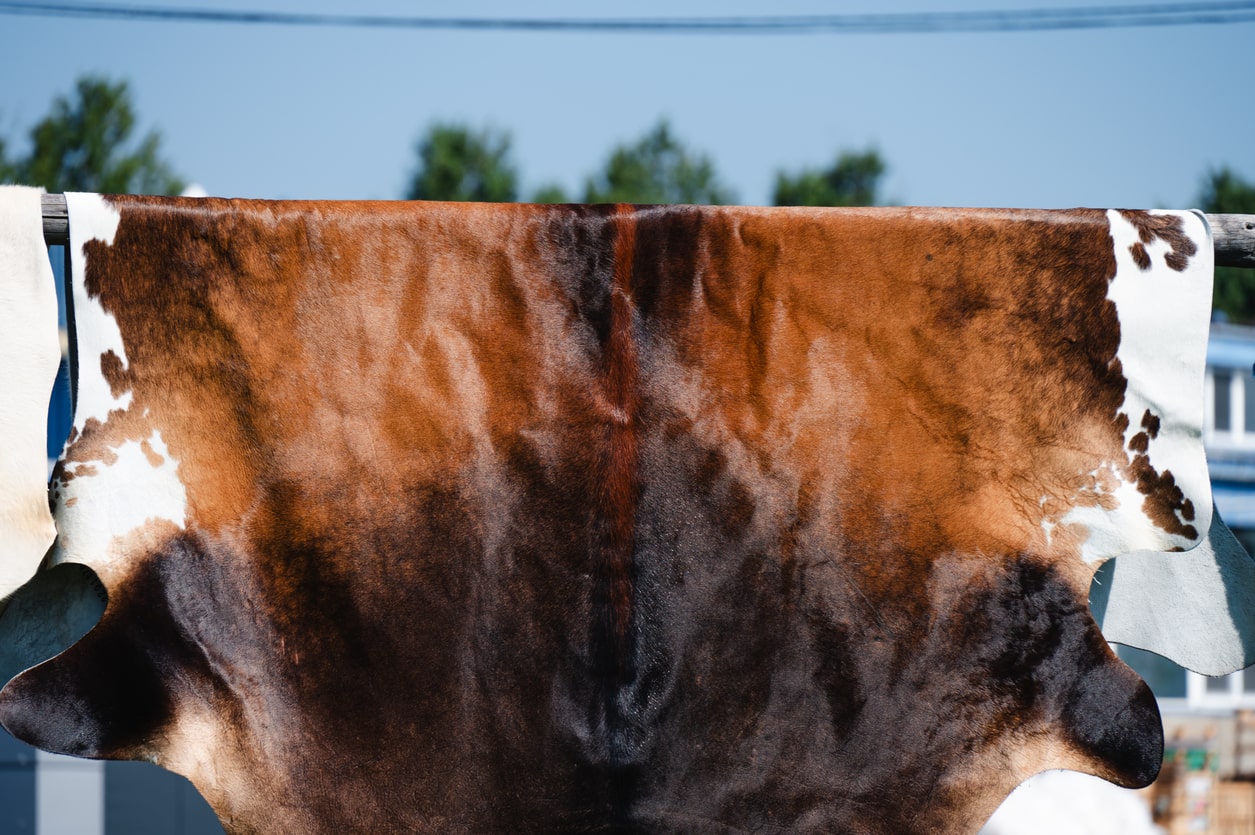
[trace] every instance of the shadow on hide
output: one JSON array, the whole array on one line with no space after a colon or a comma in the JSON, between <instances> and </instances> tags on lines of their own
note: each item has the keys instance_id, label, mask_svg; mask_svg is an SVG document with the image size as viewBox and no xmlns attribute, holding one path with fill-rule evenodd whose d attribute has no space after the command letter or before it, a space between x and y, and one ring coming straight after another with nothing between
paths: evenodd
<instances>
[{"instance_id":1,"label":"shadow on hide","mask_svg":"<svg viewBox=\"0 0 1255 835\"><path fill-rule=\"evenodd\" d=\"M1180 666L1208 676L1225 675L1255 663L1255 563L1221 518L1215 508L1207 536L1195 549L1179 553L1136 551L1109 560L1097 572L1090 590L1090 608L1109 641L1160 655Z\"/></svg>"}]
</instances>

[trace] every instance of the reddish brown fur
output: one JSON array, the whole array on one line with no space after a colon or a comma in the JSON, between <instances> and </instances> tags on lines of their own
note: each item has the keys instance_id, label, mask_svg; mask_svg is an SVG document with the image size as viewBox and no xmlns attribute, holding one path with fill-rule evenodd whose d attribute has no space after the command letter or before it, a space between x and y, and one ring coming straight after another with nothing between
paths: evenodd
<instances>
[{"instance_id":1,"label":"reddish brown fur","mask_svg":"<svg viewBox=\"0 0 1255 835\"><path fill-rule=\"evenodd\" d=\"M619 206L615 219L614 282L611 291L610 330L606 348L607 367L607 396L610 418L609 458L603 478L604 499L601 504L609 518L605 551L601 558L610 584L610 607L619 665L625 664L628 657L632 609L634 531L638 488L638 367L635 307L633 297L633 269L636 244L636 223L632 206Z\"/></svg>"}]
</instances>

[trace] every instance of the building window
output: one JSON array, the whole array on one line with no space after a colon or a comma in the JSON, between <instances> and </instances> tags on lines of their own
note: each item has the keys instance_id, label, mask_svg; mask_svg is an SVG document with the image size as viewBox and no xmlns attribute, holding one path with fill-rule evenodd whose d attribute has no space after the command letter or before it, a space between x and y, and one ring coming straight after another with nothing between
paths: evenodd
<instances>
[{"instance_id":1,"label":"building window","mask_svg":"<svg viewBox=\"0 0 1255 835\"><path fill-rule=\"evenodd\" d=\"M1216 371L1213 376L1214 380L1214 399L1213 426L1216 431L1230 432L1232 428L1231 414L1232 410L1231 386L1232 382L1232 373L1225 371Z\"/></svg>"},{"instance_id":2,"label":"building window","mask_svg":"<svg viewBox=\"0 0 1255 835\"><path fill-rule=\"evenodd\" d=\"M1220 709L1255 708L1255 667L1218 677L1209 677L1186 670L1167 659L1150 652L1121 645L1115 647L1119 657L1128 664L1149 686L1158 699L1185 699L1191 708Z\"/></svg>"},{"instance_id":3,"label":"building window","mask_svg":"<svg viewBox=\"0 0 1255 835\"><path fill-rule=\"evenodd\" d=\"M1210 677L1191 672L1187 673L1187 698L1192 706L1203 708L1255 708L1255 668L1249 668L1226 676Z\"/></svg>"}]
</instances>

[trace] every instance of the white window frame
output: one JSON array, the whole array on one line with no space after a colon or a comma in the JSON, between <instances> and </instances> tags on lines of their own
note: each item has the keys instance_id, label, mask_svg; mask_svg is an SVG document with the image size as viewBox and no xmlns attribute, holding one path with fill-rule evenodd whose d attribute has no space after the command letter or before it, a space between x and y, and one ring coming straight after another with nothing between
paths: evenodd
<instances>
[{"instance_id":1,"label":"white window frame","mask_svg":"<svg viewBox=\"0 0 1255 835\"><path fill-rule=\"evenodd\" d=\"M1205 406L1204 425L1204 440L1205 444L1227 449L1255 449L1255 432L1245 432L1245 402L1246 386L1254 384L1248 373L1244 373L1244 369L1209 366L1206 371L1204 401ZM1216 430L1215 425L1215 402L1216 382L1215 375L1218 372L1229 375L1230 414L1230 430Z\"/></svg>"},{"instance_id":2,"label":"white window frame","mask_svg":"<svg viewBox=\"0 0 1255 835\"><path fill-rule=\"evenodd\" d=\"M1187 694L1186 702L1193 708L1221 708L1226 709L1255 708L1255 692L1244 691L1245 676L1255 677L1255 667L1225 676L1226 689L1221 692L1207 690L1208 677L1187 670L1186 686Z\"/></svg>"}]
</instances>

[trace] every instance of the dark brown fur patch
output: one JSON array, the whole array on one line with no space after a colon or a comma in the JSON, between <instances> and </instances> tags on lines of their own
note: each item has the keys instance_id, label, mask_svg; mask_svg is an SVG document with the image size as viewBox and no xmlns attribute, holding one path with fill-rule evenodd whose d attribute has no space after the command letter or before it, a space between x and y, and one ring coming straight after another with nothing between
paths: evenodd
<instances>
[{"instance_id":1,"label":"dark brown fur patch","mask_svg":"<svg viewBox=\"0 0 1255 835\"><path fill-rule=\"evenodd\" d=\"M1194 520L1194 506L1177 484L1171 471L1166 470L1161 473L1151 464L1148 453L1150 440L1158 436L1161 423L1160 418L1147 409L1142 416L1140 424L1144 431L1137 433L1129 440L1128 449L1134 454L1127 467L1139 490L1144 496L1143 509L1155 524L1166 532L1194 539L1198 537L1198 529L1189 523Z\"/></svg>"},{"instance_id":2,"label":"dark brown fur patch","mask_svg":"<svg viewBox=\"0 0 1255 835\"><path fill-rule=\"evenodd\" d=\"M1135 262L1142 271L1149 270L1152 265L1151 259L1144 245L1139 241L1130 246L1129 248Z\"/></svg>"},{"instance_id":3,"label":"dark brown fur patch","mask_svg":"<svg viewBox=\"0 0 1255 835\"><path fill-rule=\"evenodd\" d=\"M121 360L114 351L110 350L100 356L100 367L102 375L109 385L111 394L115 399L130 390L131 386Z\"/></svg>"},{"instance_id":4,"label":"dark brown fur patch","mask_svg":"<svg viewBox=\"0 0 1255 835\"><path fill-rule=\"evenodd\" d=\"M1143 211L1133 211L1123 210L1119 213L1138 230L1141 244L1149 244L1157 239L1169 244L1170 250L1165 256L1165 263L1172 269L1179 272L1184 271L1188 265L1189 259L1197 253L1197 245L1185 232L1181 218L1175 215L1158 215ZM1133 253L1136 263L1144 270L1150 267L1150 259L1143 245L1140 258L1136 249Z\"/></svg>"},{"instance_id":5,"label":"dark brown fur patch","mask_svg":"<svg viewBox=\"0 0 1255 835\"><path fill-rule=\"evenodd\" d=\"M1193 504L1187 500L1170 470L1158 471L1150 462L1148 454L1140 453L1134 456L1128 468L1136 482L1138 490L1145 496L1142 509L1158 527L1167 532L1191 539L1198 539L1198 529L1187 521L1193 517Z\"/></svg>"}]
</instances>

